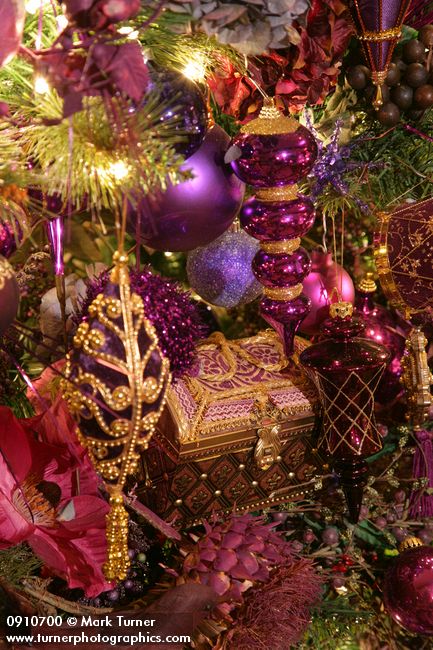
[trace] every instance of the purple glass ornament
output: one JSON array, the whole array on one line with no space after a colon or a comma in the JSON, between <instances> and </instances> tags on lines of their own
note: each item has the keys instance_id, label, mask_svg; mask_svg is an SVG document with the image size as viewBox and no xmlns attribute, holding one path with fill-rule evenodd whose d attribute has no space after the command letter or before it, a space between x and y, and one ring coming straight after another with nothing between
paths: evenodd
<instances>
[{"instance_id":1,"label":"purple glass ornament","mask_svg":"<svg viewBox=\"0 0 433 650\"><path fill-rule=\"evenodd\" d=\"M288 355L292 354L294 338L299 328L299 324L309 311L310 301L306 296L302 295L293 300L287 301L274 300L267 297L263 298L260 305L260 312L263 318L276 330L283 342L286 353Z\"/></svg>"},{"instance_id":2,"label":"purple glass ornament","mask_svg":"<svg viewBox=\"0 0 433 650\"><path fill-rule=\"evenodd\" d=\"M333 299L333 290L338 289L341 300L353 303L355 294L355 290L352 279L342 266L332 260L332 253L315 250L311 254L311 259L312 263L310 271L303 283L303 288L304 294L310 298L311 302L310 312L303 321L300 326L300 331L305 334L312 335L319 333L320 325L329 317L329 308Z\"/></svg>"},{"instance_id":3,"label":"purple glass ornament","mask_svg":"<svg viewBox=\"0 0 433 650\"><path fill-rule=\"evenodd\" d=\"M284 117L271 102L267 102L263 107L258 118L250 122L232 142L232 146L228 152L232 167L238 176L258 190L257 195L245 203L240 220L248 233L260 240L262 250L256 255L253 265L254 272L265 288L260 310L264 319L275 328L284 342L285 354L290 357L293 353L294 336L309 309L309 299L302 295L302 281L308 273L310 265L306 251L299 249L300 237L306 233L314 222L314 207L310 200L297 195L295 183L310 172L317 156L317 145L314 136L292 118Z\"/></svg>"},{"instance_id":4,"label":"purple glass ornament","mask_svg":"<svg viewBox=\"0 0 433 650\"><path fill-rule=\"evenodd\" d=\"M167 105L160 118L162 122L171 121L176 118L175 124L170 124L170 132L175 131L179 137L179 142L174 145L174 149L186 158L190 157L202 144L208 125L208 111L203 94L198 85L191 81L182 74L153 66L149 68L151 80L149 90L158 92L160 102Z\"/></svg>"},{"instance_id":5,"label":"purple glass ornament","mask_svg":"<svg viewBox=\"0 0 433 650\"><path fill-rule=\"evenodd\" d=\"M402 393L404 389L400 379L402 374L401 359L405 350L405 339L411 328L409 324L396 314L392 314L389 310L375 303L373 298L376 287L374 281L367 283L362 280L356 291L355 306L355 312L362 320L365 326L364 336L385 346L389 351L391 355L390 361L378 386L375 396L376 402L382 406L391 406Z\"/></svg>"},{"instance_id":6,"label":"purple glass ornament","mask_svg":"<svg viewBox=\"0 0 433 650\"><path fill-rule=\"evenodd\" d=\"M13 322L17 314L19 305L20 295L18 284L12 267L6 259L0 256L0 336L2 336L7 329Z\"/></svg>"},{"instance_id":7,"label":"purple glass ornament","mask_svg":"<svg viewBox=\"0 0 433 650\"><path fill-rule=\"evenodd\" d=\"M252 269L252 261L260 243L244 232L240 232L227 232L207 246L194 250L188 255L187 266L187 273L190 286L195 290L197 294L209 303L227 308L232 308L250 302L259 296L262 290L261 284L255 279Z\"/></svg>"},{"instance_id":8,"label":"purple glass ornament","mask_svg":"<svg viewBox=\"0 0 433 650\"><path fill-rule=\"evenodd\" d=\"M291 254L281 253L283 254L268 253L263 250L258 251L253 261L253 270L256 277L265 287L287 287L295 285L301 282L308 273L311 265L310 259L307 252L304 248L300 248Z\"/></svg>"},{"instance_id":9,"label":"purple glass ornament","mask_svg":"<svg viewBox=\"0 0 433 650\"><path fill-rule=\"evenodd\" d=\"M374 393L389 359L389 352L379 344L356 336L363 330L362 322L348 315L343 318L338 316L338 309L344 309L350 314L349 303L338 303L332 307L337 316L324 322L321 329L325 339L301 352L300 360L317 387L323 413L322 433L318 445L323 448L331 455L335 470L339 475L348 506L351 521L357 523L362 502L363 489L366 484L367 465L364 459L382 448L381 438L376 426L374 415Z\"/></svg>"},{"instance_id":10,"label":"purple glass ornament","mask_svg":"<svg viewBox=\"0 0 433 650\"><path fill-rule=\"evenodd\" d=\"M244 192L244 185L231 170L230 166L224 162L224 156L231 139L221 127L214 125L207 133L201 146L181 167L192 172L193 178L174 186L170 184L164 193L156 193L143 198L139 203L136 211L130 208L128 218L128 232L143 244L156 250L169 251L187 251L206 245L221 235L231 225L242 203Z\"/></svg>"},{"instance_id":11,"label":"purple glass ornament","mask_svg":"<svg viewBox=\"0 0 433 650\"><path fill-rule=\"evenodd\" d=\"M49 241L51 254L55 275L60 276L64 275L64 220L63 216L59 216L48 220L46 223L47 236Z\"/></svg>"},{"instance_id":12,"label":"purple glass ornament","mask_svg":"<svg viewBox=\"0 0 433 650\"><path fill-rule=\"evenodd\" d=\"M266 202L253 197L246 201L241 211L240 219L242 227L252 236L262 241L272 241L285 240L304 236L311 228L315 219L315 208L311 200L301 195L295 199L288 201L272 201Z\"/></svg>"},{"instance_id":13,"label":"purple glass ornament","mask_svg":"<svg viewBox=\"0 0 433 650\"><path fill-rule=\"evenodd\" d=\"M291 132L268 135L247 133L241 133L233 139L232 146L237 148L239 155L231 164L234 171L240 179L256 188L264 188L289 185L296 183L309 173L317 156L317 146L314 136L303 125L298 125L297 129Z\"/></svg>"},{"instance_id":14,"label":"purple glass ornament","mask_svg":"<svg viewBox=\"0 0 433 650\"><path fill-rule=\"evenodd\" d=\"M405 629L411 633L433 636L433 548L428 546L417 546L419 547L405 549L394 561L392 566L388 571L385 578L383 593L385 606L391 617Z\"/></svg>"}]
</instances>

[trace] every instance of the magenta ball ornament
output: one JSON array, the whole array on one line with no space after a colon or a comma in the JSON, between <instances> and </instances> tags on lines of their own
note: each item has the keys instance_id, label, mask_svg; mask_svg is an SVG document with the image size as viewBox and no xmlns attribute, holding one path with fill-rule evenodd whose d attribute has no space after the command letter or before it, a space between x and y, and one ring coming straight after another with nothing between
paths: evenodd
<instances>
[{"instance_id":1,"label":"magenta ball ornament","mask_svg":"<svg viewBox=\"0 0 433 650\"><path fill-rule=\"evenodd\" d=\"M5 258L0 255L0 336L2 336L15 319L18 311L20 296L18 285L13 268Z\"/></svg>"},{"instance_id":2,"label":"magenta ball ornament","mask_svg":"<svg viewBox=\"0 0 433 650\"><path fill-rule=\"evenodd\" d=\"M25 13L24 2L21 0L3 0L0 4L0 68L8 63L16 53L20 45L24 25Z\"/></svg>"},{"instance_id":3,"label":"magenta ball ornament","mask_svg":"<svg viewBox=\"0 0 433 650\"><path fill-rule=\"evenodd\" d=\"M392 618L406 630L413 633L429 636L433 636L433 548L429 546L419 546L405 549L396 559L386 575L383 590L385 607Z\"/></svg>"},{"instance_id":4,"label":"magenta ball ornament","mask_svg":"<svg viewBox=\"0 0 433 650\"><path fill-rule=\"evenodd\" d=\"M141 199L135 209L130 206L128 217L128 232L144 245L159 251L189 251L208 244L224 233L232 223L242 204L245 187L243 182L236 177L229 164L224 163L224 157L230 142L228 134L218 125L214 125L208 131L201 145L196 152L185 161L181 169L191 172L192 178L176 185L168 184L168 189L164 192L156 192Z\"/></svg>"},{"instance_id":5,"label":"magenta ball ornament","mask_svg":"<svg viewBox=\"0 0 433 650\"><path fill-rule=\"evenodd\" d=\"M318 334L321 324L328 318L330 303L337 301L337 296L332 294L334 289L338 289L341 296L341 300L353 303L355 295L355 290L353 282L349 274L337 263L333 261L331 253L314 250L311 254L311 270L308 276L303 280L303 292L310 300L311 305L309 313L302 322L299 329L303 334L314 335Z\"/></svg>"},{"instance_id":6,"label":"magenta ball ornament","mask_svg":"<svg viewBox=\"0 0 433 650\"><path fill-rule=\"evenodd\" d=\"M285 201L262 201L253 196L244 203L240 215L241 225L249 234L262 242L268 242L291 239L304 236L311 228L315 220L315 210L313 202L306 196L299 195L295 200Z\"/></svg>"},{"instance_id":7,"label":"magenta ball ornament","mask_svg":"<svg viewBox=\"0 0 433 650\"><path fill-rule=\"evenodd\" d=\"M243 305L257 298L262 292L261 284L255 278L252 268L252 261L259 248L259 243L245 232L227 232L207 246L199 248L189 253L187 261L187 273L190 286L199 296L209 303L226 308L232 308Z\"/></svg>"},{"instance_id":8,"label":"magenta ball ornament","mask_svg":"<svg viewBox=\"0 0 433 650\"><path fill-rule=\"evenodd\" d=\"M317 146L315 138L309 130L299 124L290 131L285 133L264 134L252 133L241 133L232 140L232 168L240 179L256 188L276 187L294 184L310 172L317 156Z\"/></svg>"}]
</instances>

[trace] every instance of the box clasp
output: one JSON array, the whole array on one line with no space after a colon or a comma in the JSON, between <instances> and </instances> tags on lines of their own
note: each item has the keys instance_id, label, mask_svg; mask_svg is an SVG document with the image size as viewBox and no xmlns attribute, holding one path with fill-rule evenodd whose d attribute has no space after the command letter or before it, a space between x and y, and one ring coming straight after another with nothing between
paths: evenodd
<instances>
[{"instance_id":1,"label":"box clasp","mask_svg":"<svg viewBox=\"0 0 433 650\"><path fill-rule=\"evenodd\" d=\"M281 444L279 436L280 428L279 424L273 426L265 427L257 430L258 439L254 451L254 458L258 467L263 470L267 470L278 460L281 449Z\"/></svg>"}]
</instances>

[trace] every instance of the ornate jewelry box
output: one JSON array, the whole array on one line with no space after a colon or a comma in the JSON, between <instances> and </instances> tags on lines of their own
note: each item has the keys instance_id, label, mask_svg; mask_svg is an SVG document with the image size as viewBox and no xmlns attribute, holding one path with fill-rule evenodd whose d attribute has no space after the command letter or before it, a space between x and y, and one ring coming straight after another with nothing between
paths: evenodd
<instances>
[{"instance_id":1,"label":"ornate jewelry box","mask_svg":"<svg viewBox=\"0 0 433 650\"><path fill-rule=\"evenodd\" d=\"M140 499L165 519L176 517L189 524L214 512L231 512L235 506L238 511L257 509L301 498L312 489L312 478L317 472L310 454L312 433L315 427L314 405L316 392L296 362L286 360L280 340L272 329L253 337L228 342L221 333L216 333L199 346L197 361L192 372L171 387L165 409L150 447L142 456L142 464L137 493ZM308 343L296 338L296 350L299 354Z\"/></svg>"}]
</instances>

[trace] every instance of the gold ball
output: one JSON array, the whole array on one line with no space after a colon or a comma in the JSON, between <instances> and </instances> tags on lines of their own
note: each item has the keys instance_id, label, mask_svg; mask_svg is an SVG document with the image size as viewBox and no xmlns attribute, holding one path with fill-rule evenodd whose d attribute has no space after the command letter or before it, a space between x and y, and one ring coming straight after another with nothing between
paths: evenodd
<instances>
[{"instance_id":1,"label":"gold ball","mask_svg":"<svg viewBox=\"0 0 433 650\"><path fill-rule=\"evenodd\" d=\"M175 505L177 506L181 506L183 502L183 500L182 499L178 499L175 501Z\"/></svg>"},{"instance_id":2,"label":"gold ball","mask_svg":"<svg viewBox=\"0 0 433 650\"><path fill-rule=\"evenodd\" d=\"M256 481L252 481L252 485L253 487L257 487L258 486L258 482Z\"/></svg>"},{"instance_id":3,"label":"gold ball","mask_svg":"<svg viewBox=\"0 0 433 650\"><path fill-rule=\"evenodd\" d=\"M295 478L295 473L293 472L289 472L288 477L292 479Z\"/></svg>"},{"instance_id":4,"label":"gold ball","mask_svg":"<svg viewBox=\"0 0 433 650\"><path fill-rule=\"evenodd\" d=\"M280 462L282 461L282 457L280 455L276 457L276 462Z\"/></svg>"},{"instance_id":5,"label":"gold ball","mask_svg":"<svg viewBox=\"0 0 433 650\"><path fill-rule=\"evenodd\" d=\"M238 468L238 469L242 471L243 470L245 469L245 464L240 464Z\"/></svg>"},{"instance_id":6,"label":"gold ball","mask_svg":"<svg viewBox=\"0 0 433 650\"><path fill-rule=\"evenodd\" d=\"M209 476L205 473L203 473L202 475L201 473L200 479L204 480L208 478L206 477Z\"/></svg>"},{"instance_id":7,"label":"gold ball","mask_svg":"<svg viewBox=\"0 0 433 650\"><path fill-rule=\"evenodd\" d=\"M217 490L214 492L214 496L219 497L221 494L221 490Z\"/></svg>"}]
</instances>

